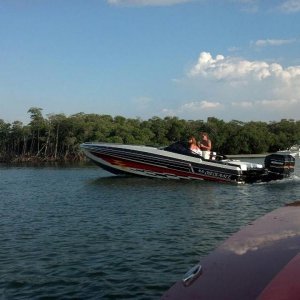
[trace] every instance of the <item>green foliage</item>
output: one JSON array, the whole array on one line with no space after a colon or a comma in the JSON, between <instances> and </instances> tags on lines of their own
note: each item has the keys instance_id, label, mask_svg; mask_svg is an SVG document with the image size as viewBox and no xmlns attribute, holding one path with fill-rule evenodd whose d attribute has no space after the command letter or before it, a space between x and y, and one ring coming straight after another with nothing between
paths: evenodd
<instances>
[{"instance_id":1,"label":"green foliage","mask_svg":"<svg viewBox=\"0 0 300 300\"><path fill-rule=\"evenodd\" d=\"M272 152L289 147L300 142L300 121L283 119L279 122L250 122L246 123L236 120L228 122L211 117L206 122L202 120L185 120L174 117L167 117L163 119L155 116L148 120L135 119L118 116L114 117L107 115L90 114L80 113L69 116L62 114L51 114L44 118L41 108L32 107L27 111L30 115L30 121L28 125L24 125L17 120L11 124L0 120L0 159L5 160L10 160L14 158L35 157L48 160L73 159L79 159L83 157L79 147L81 143L88 141L94 141L114 143L134 144L158 146L164 146L178 140L186 140L190 135L194 135L196 139L200 139L200 132L207 131L213 143L213 150L225 154L247 154Z\"/></svg>"}]
</instances>

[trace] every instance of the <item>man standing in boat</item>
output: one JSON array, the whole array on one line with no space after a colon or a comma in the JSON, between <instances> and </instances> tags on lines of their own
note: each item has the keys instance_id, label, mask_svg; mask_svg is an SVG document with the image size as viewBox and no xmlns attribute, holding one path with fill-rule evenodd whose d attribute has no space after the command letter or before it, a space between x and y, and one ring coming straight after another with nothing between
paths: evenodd
<instances>
[{"instance_id":1,"label":"man standing in boat","mask_svg":"<svg viewBox=\"0 0 300 300\"><path fill-rule=\"evenodd\" d=\"M202 156L206 159L208 159L210 158L210 154L212 146L211 140L209 138L207 133L206 132L202 132L201 135L201 141L197 143L199 147L202 152Z\"/></svg>"}]
</instances>

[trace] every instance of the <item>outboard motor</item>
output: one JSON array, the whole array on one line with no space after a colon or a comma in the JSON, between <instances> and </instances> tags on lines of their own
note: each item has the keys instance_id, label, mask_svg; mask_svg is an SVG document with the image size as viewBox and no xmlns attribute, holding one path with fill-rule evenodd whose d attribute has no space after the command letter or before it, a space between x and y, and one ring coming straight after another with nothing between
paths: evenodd
<instances>
[{"instance_id":1,"label":"outboard motor","mask_svg":"<svg viewBox=\"0 0 300 300\"><path fill-rule=\"evenodd\" d=\"M282 179L291 176L291 175L294 171L295 163L295 157L289 154L283 154L275 153L269 155L265 157L265 167L268 171L268 176L270 180L278 179Z\"/></svg>"}]
</instances>

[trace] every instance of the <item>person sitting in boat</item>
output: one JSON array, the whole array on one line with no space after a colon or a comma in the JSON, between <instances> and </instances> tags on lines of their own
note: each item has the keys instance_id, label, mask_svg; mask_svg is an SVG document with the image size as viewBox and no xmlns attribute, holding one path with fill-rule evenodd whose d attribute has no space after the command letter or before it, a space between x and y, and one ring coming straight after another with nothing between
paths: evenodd
<instances>
[{"instance_id":1,"label":"person sitting in boat","mask_svg":"<svg viewBox=\"0 0 300 300\"><path fill-rule=\"evenodd\" d=\"M189 142L189 148L192 152L201 156L202 156L202 152L199 147L198 148L197 142L194 136L191 136L189 139L188 144Z\"/></svg>"},{"instance_id":2,"label":"person sitting in boat","mask_svg":"<svg viewBox=\"0 0 300 300\"><path fill-rule=\"evenodd\" d=\"M202 155L205 159L209 159L210 158L210 154L212 146L211 140L209 138L208 134L206 132L202 132L201 135L201 140L202 141L198 142L198 147L199 145L201 152L202 150Z\"/></svg>"}]
</instances>

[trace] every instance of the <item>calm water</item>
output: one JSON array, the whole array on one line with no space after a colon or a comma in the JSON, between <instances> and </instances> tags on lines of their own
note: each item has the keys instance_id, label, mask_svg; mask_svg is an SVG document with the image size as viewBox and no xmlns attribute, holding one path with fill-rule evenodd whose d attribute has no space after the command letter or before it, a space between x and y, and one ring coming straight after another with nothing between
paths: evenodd
<instances>
[{"instance_id":1,"label":"calm water","mask_svg":"<svg viewBox=\"0 0 300 300\"><path fill-rule=\"evenodd\" d=\"M183 182L136 178L125 178L112 176L99 168L90 165L61 167L0 166L0 291L1 299L157 299L192 266L212 250L231 234L250 221L288 202L300 200L300 162L297 158L296 176L292 179L273 183L238 186L203 182Z\"/></svg>"}]
</instances>

